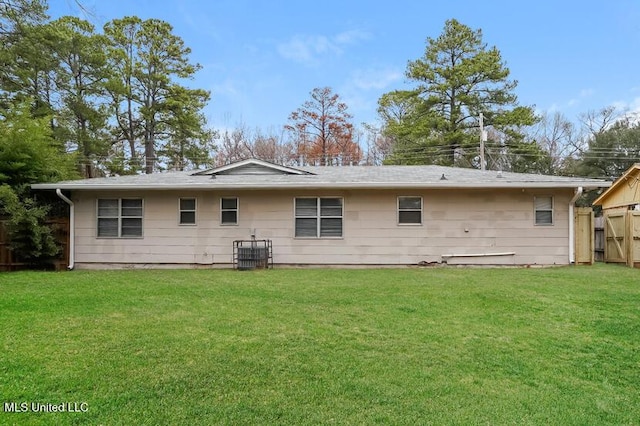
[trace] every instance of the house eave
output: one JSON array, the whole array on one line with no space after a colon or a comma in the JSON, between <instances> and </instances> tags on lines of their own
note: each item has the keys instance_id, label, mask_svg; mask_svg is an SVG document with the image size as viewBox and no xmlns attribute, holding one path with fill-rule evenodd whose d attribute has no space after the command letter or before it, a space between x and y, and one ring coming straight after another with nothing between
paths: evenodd
<instances>
[{"instance_id":1,"label":"house eave","mask_svg":"<svg viewBox=\"0 0 640 426\"><path fill-rule=\"evenodd\" d=\"M439 182L435 183L407 182L384 183L378 182L360 182L356 183L344 182L322 183L301 182L277 184L269 183L226 184L222 183L213 184L209 183L197 184L154 184L150 185L138 184L96 184L56 183L36 184L32 185L32 189L48 190L62 189L61 190L99 191L166 190L183 190L187 191L200 190L261 190L320 189L324 190L331 189L461 189L570 189L581 187L588 189L601 188L611 186L609 182L598 183L577 181L573 182L517 182Z\"/></svg>"}]
</instances>

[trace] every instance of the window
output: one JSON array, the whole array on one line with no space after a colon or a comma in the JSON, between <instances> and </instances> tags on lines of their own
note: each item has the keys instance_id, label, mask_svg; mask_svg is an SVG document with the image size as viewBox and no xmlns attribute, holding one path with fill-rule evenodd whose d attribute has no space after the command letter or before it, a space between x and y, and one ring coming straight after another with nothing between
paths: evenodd
<instances>
[{"instance_id":1,"label":"window","mask_svg":"<svg viewBox=\"0 0 640 426\"><path fill-rule=\"evenodd\" d=\"M343 202L342 198L295 198L295 237L309 238L342 237L343 207Z\"/></svg>"},{"instance_id":2,"label":"window","mask_svg":"<svg viewBox=\"0 0 640 426\"><path fill-rule=\"evenodd\" d=\"M102 237L125 238L142 237L142 229L143 207L142 199L98 199L97 218L97 236Z\"/></svg>"},{"instance_id":3,"label":"window","mask_svg":"<svg viewBox=\"0 0 640 426\"><path fill-rule=\"evenodd\" d=\"M238 221L238 198L221 198L221 225L237 225Z\"/></svg>"},{"instance_id":4,"label":"window","mask_svg":"<svg viewBox=\"0 0 640 426\"><path fill-rule=\"evenodd\" d=\"M422 197L408 197L404 196L402 197L398 197L398 223L401 224L418 224L418 225L422 223Z\"/></svg>"},{"instance_id":5,"label":"window","mask_svg":"<svg viewBox=\"0 0 640 426\"><path fill-rule=\"evenodd\" d=\"M549 196L544 196L540 197L535 197L534 199L535 221L535 225L553 225L553 197Z\"/></svg>"},{"instance_id":6,"label":"window","mask_svg":"<svg viewBox=\"0 0 640 426\"><path fill-rule=\"evenodd\" d=\"M179 198L179 225L196 225L196 198Z\"/></svg>"}]
</instances>

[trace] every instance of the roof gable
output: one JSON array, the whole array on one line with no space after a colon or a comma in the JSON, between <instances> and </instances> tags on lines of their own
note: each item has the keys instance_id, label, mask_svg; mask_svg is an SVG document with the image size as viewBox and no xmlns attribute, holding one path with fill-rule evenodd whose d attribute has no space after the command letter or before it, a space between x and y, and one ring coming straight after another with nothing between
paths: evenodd
<instances>
[{"instance_id":1,"label":"roof gable","mask_svg":"<svg viewBox=\"0 0 640 426\"><path fill-rule=\"evenodd\" d=\"M207 170L194 173L194 175L208 175L212 176L219 175L296 175L313 174L310 172L265 161L252 158L251 159L244 160Z\"/></svg>"},{"instance_id":2,"label":"roof gable","mask_svg":"<svg viewBox=\"0 0 640 426\"><path fill-rule=\"evenodd\" d=\"M621 176L605 191L592 203L595 205L601 205L604 209L618 207L628 206L640 203L640 163L637 163L632 166Z\"/></svg>"}]
</instances>

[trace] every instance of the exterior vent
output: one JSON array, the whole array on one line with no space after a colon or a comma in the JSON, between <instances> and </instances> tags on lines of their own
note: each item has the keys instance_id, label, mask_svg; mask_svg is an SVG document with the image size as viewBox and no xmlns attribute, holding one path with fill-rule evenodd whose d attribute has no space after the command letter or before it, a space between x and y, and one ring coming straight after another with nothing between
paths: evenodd
<instances>
[{"instance_id":1,"label":"exterior vent","mask_svg":"<svg viewBox=\"0 0 640 426\"><path fill-rule=\"evenodd\" d=\"M233 244L233 259L234 269L242 270L265 269L273 267L272 250L272 244L271 240L236 240Z\"/></svg>"},{"instance_id":2,"label":"exterior vent","mask_svg":"<svg viewBox=\"0 0 640 426\"><path fill-rule=\"evenodd\" d=\"M281 171L270 168L257 164L248 164L246 165L231 169L229 169L219 173L219 174L224 175L279 175L288 174Z\"/></svg>"}]
</instances>

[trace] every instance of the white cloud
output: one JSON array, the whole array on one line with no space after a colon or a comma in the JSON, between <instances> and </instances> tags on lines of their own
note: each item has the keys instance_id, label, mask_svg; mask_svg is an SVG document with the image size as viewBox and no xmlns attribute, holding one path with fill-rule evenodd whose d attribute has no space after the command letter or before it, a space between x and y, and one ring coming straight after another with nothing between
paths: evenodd
<instances>
[{"instance_id":1,"label":"white cloud","mask_svg":"<svg viewBox=\"0 0 640 426\"><path fill-rule=\"evenodd\" d=\"M611 106L615 107L619 111L623 112L630 115L636 115L640 114L640 97L637 97L630 101L617 101L612 103Z\"/></svg>"},{"instance_id":2,"label":"white cloud","mask_svg":"<svg viewBox=\"0 0 640 426\"><path fill-rule=\"evenodd\" d=\"M343 45L355 44L356 42L367 40L371 38L371 34L360 30L351 30L340 33L333 37L333 39L336 44Z\"/></svg>"},{"instance_id":3,"label":"white cloud","mask_svg":"<svg viewBox=\"0 0 640 426\"><path fill-rule=\"evenodd\" d=\"M320 57L327 55L339 55L343 53L346 46L355 44L370 37L368 33L357 30L349 30L333 36L315 35L295 35L287 41L278 44L277 49L278 53L283 57L290 60L310 66L316 65Z\"/></svg>"},{"instance_id":4,"label":"white cloud","mask_svg":"<svg viewBox=\"0 0 640 426\"><path fill-rule=\"evenodd\" d=\"M588 99L593 97L596 92L595 90L590 88L586 88L579 91L575 96L564 102L559 103L555 102L548 107L547 110L549 112L554 112L564 110L567 108L571 108L583 105L588 101Z\"/></svg>"},{"instance_id":5,"label":"white cloud","mask_svg":"<svg viewBox=\"0 0 640 426\"><path fill-rule=\"evenodd\" d=\"M367 68L355 70L338 90L343 101L349 106L349 110L354 116L354 123L373 123L378 119L377 112L377 104L379 96L396 83L402 79L404 75L401 69L388 66L376 66Z\"/></svg>"},{"instance_id":6,"label":"white cloud","mask_svg":"<svg viewBox=\"0 0 640 426\"><path fill-rule=\"evenodd\" d=\"M625 119L630 121L635 124L640 123L640 97L636 97L630 101L616 101L611 103L606 107L611 107L615 108L617 118L613 122Z\"/></svg>"},{"instance_id":7,"label":"white cloud","mask_svg":"<svg viewBox=\"0 0 640 426\"><path fill-rule=\"evenodd\" d=\"M587 89L582 89L580 92L580 98L585 98L590 97L594 95L595 91L594 89L589 88Z\"/></svg>"},{"instance_id":8,"label":"white cloud","mask_svg":"<svg viewBox=\"0 0 640 426\"><path fill-rule=\"evenodd\" d=\"M401 80L403 76L403 72L400 69L386 68L377 69L373 68L367 69L357 70L353 73L351 78L353 86L361 90L380 90L385 88L397 81Z\"/></svg>"},{"instance_id":9,"label":"white cloud","mask_svg":"<svg viewBox=\"0 0 640 426\"><path fill-rule=\"evenodd\" d=\"M213 92L220 95L231 96L238 96L242 91L238 87L237 82L228 78L218 84L213 85Z\"/></svg>"},{"instance_id":10,"label":"white cloud","mask_svg":"<svg viewBox=\"0 0 640 426\"><path fill-rule=\"evenodd\" d=\"M278 51L284 58L305 64L310 65L315 62L317 57L331 52L336 53L341 53L340 47L324 36L314 36L296 35L288 41L278 45Z\"/></svg>"},{"instance_id":11,"label":"white cloud","mask_svg":"<svg viewBox=\"0 0 640 426\"><path fill-rule=\"evenodd\" d=\"M569 107L573 107L581 104L586 99L591 97L595 94L595 90L590 88L586 88L588 89L583 89L579 91L578 96L569 100L566 104Z\"/></svg>"},{"instance_id":12,"label":"white cloud","mask_svg":"<svg viewBox=\"0 0 640 426\"><path fill-rule=\"evenodd\" d=\"M640 97L637 97L631 101L629 105L629 109L632 111L640 111Z\"/></svg>"}]
</instances>

